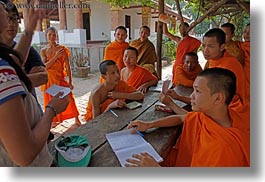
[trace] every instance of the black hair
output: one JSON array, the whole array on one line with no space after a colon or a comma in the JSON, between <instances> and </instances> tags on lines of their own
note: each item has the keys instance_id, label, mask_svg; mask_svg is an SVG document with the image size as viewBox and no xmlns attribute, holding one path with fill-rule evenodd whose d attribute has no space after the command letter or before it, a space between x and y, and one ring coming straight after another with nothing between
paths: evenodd
<instances>
[{"instance_id":1,"label":"black hair","mask_svg":"<svg viewBox=\"0 0 265 182\"><path fill-rule=\"evenodd\" d=\"M189 52L184 55L186 56L190 56L196 58L197 62L198 61L198 57L197 53L193 52Z\"/></svg>"},{"instance_id":2,"label":"black hair","mask_svg":"<svg viewBox=\"0 0 265 182\"><path fill-rule=\"evenodd\" d=\"M126 27L123 26L119 26L115 28L115 33L116 33L118 29L122 29L123 30L127 33L127 31Z\"/></svg>"},{"instance_id":3,"label":"black hair","mask_svg":"<svg viewBox=\"0 0 265 182\"><path fill-rule=\"evenodd\" d=\"M101 62L99 66L99 70L101 74L106 75L107 70L107 66L116 65L116 64L117 63L112 60L105 60Z\"/></svg>"},{"instance_id":4,"label":"black hair","mask_svg":"<svg viewBox=\"0 0 265 182\"><path fill-rule=\"evenodd\" d=\"M136 55L136 57L138 57L138 53L139 54L137 49L135 47L130 46L124 50L131 50L135 51Z\"/></svg>"},{"instance_id":5,"label":"black hair","mask_svg":"<svg viewBox=\"0 0 265 182\"><path fill-rule=\"evenodd\" d=\"M139 29L143 29L143 28L148 30L150 32L151 31L149 27L145 25L143 26Z\"/></svg>"},{"instance_id":6,"label":"black hair","mask_svg":"<svg viewBox=\"0 0 265 182\"><path fill-rule=\"evenodd\" d=\"M0 58L7 61L8 62L10 66L14 68L19 78L26 86L30 93L31 90L32 92L32 84L30 80L26 75L22 69L13 59L10 55L16 56L16 58L18 58L21 63L21 57L18 52L17 52L10 47L7 46L7 45L0 43L0 50L1 48L0 54Z\"/></svg>"},{"instance_id":7,"label":"black hair","mask_svg":"<svg viewBox=\"0 0 265 182\"><path fill-rule=\"evenodd\" d=\"M235 28L235 26L231 23L225 23L221 25L221 27L225 27L230 28L232 34L234 34Z\"/></svg>"},{"instance_id":8,"label":"black hair","mask_svg":"<svg viewBox=\"0 0 265 182\"><path fill-rule=\"evenodd\" d=\"M216 37L217 41L219 44L220 45L224 44L226 39L226 36L223 30L219 28L213 28L211 29L204 34L203 38L206 37Z\"/></svg>"},{"instance_id":9,"label":"black hair","mask_svg":"<svg viewBox=\"0 0 265 182\"><path fill-rule=\"evenodd\" d=\"M236 93L236 78L235 74L231 71L227 69L221 68L211 68L203 70L200 74L199 72L198 77L206 77L208 81L207 80L207 84L210 89L212 94L219 92L224 92L226 97L225 104L228 105L231 101Z\"/></svg>"}]
</instances>

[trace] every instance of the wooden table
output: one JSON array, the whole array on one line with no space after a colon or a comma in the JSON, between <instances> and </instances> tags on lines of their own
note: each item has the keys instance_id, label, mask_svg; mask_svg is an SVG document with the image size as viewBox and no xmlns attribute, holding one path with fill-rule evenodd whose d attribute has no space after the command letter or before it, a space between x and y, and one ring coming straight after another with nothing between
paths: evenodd
<instances>
[{"instance_id":1,"label":"wooden table","mask_svg":"<svg viewBox=\"0 0 265 182\"><path fill-rule=\"evenodd\" d=\"M164 117L171 114L163 112L153 110L157 101L158 103L159 93L157 92L146 92L142 107L133 110L125 109L115 109L113 110L119 117L114 116L111 112L107 112L102 114L85 124L77 128L66 135L76 134L85 136L90 142L92 146L92 157L89 166L92 167L120 167L120 164L109 144L106 138L105 134L125 129L130 121L137 119L148 121ZM163 156L163 151L171 145L172 147L172 142L175 142L177 134L180 131L175 127L168 128L160 128L150 133L145 134L144 138L156 149L159 154ZM49 149L53 156L55 156L56 152L54 144L60 139L60 136L57 140L49 143Z\"/></svg>"}]
</instances>

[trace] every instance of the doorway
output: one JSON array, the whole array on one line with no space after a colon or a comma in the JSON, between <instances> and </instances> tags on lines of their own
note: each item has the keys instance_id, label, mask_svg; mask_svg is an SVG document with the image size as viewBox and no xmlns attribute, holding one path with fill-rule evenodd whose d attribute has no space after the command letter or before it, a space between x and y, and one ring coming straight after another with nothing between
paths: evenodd
<instances>
[{"instance_id":1,"label":"doorway","mask_svg":"<svg viewBox=\"0 0 265 182\"><path fill-rule=\"evenodd\" d=\"M133 39L131 37L131 16L127 15L125 15L125 27L129 29L129 40Z\"/></svg>"},{"instance_id":2,"label":"doorway","mask_svg":"<svg viewBox=\"0 0 265 182\"><path fill-rule=\"evenodd\" d=\"M86 28L86 36L87 40L91 40L91 36L90 33L91 35L90 28L90 16L89 12L87 13L83 13L83 26L85 30Z\"/></svg>"}]
</instances>

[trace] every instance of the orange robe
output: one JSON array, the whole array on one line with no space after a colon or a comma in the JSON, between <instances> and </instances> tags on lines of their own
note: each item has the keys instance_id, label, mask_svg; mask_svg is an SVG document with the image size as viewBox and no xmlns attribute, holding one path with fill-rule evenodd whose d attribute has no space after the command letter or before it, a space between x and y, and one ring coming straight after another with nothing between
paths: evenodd
<instances>
[{"instance_id":1,"label":"orange robe","mask_svg":"<svg viewBox=\"0 0 265 182\"><path fill-rule=\"evenodd\" d=\"M64 57L69 56L70 52L66 47L62 46L65 50L66 53L65 56L62 56L55 61L51 66L50 68L46 68L48 75L48 82L45 84L41 86L41 90L44 91L44 106L46 106L49 102L51 100L52 96L46 93L45 90L51 86L51 85L56 84L60 86L69 87L69 84L65 78L66 77L65 66ZM70 92L68 96L69 96L69 104L64 112L61 113L54 117L53 122L61 122L67 119L73 118L78 116L79 114L78 110L75 103L74 96L72 92ZM55 56L55 52L54 54L47 58L47 60L49 60L53 57Z\"/></svg>"},{"instance_id":2,"label":"orange robe","mask_svg":"<svg viewBox=\"0 0 265 182\"><path fill-rule=\"evenodd\" d=\"M125 83L125 82L121 80L115 87L113 91L121 92L122 93L131 93L136 91L136 89L131 86L127 85L127 83ZM90 103L90 99L89 98L88 103L86 110L86 114L84 116L86 121L88 121L92 119L93 119L92 106L91 101ZM115 102L115 99L109 98L107 99L101 103L100 108L100 112L103 113L110 103L111 104L114 100Z\"/></svg>"},{"instance_id":3,"label":"orange robe","mask_svg":"<svg viewBox=\"0 0 265 182\"><path fill-rule=\"evenodd\" d=\"M243 68L246 75L246 78L249 85L250 85L250 41L246 41L248 42L238 42L239 45L242 50L243 50L244 54L244 61ZM250 92L250 88L248 89L249 91ZM250 93L248 94L250 95Z\"/></svg>"},{"instance_id":4,"label":"orange robe","mask_svg":"<svg viewBox=\"0 0 265 182\"><path fill-rule=\"evenodd\" d=\"M194 70L190 72L185 70L184 66L183 64L176 66L174 81L173 79L173 83L176 87L176 85L182 85L186 87L193 87L193 83L198 74L202 71L200 64L197 64L197 65Z\"/></svg>"},{"instance_id":5,"label":"orange robe","mask_svg":"<svg viewBox=\"0 0 265 182\"><path fill-rule=\"evenodd\" d=\"M115 40L116 41L111 42L108 46L106 46L104 54L104 60L111 60L115 61L118 66L119 70L120 70L124 67L125 67L123 60L123 56L125 49L129 47L129 43L125 42L123 42L121 43ZM104 80L101 75L100 78L99 82L102 83L104 82Z\"/></svg>"},{"instance_id":6,"label":"orange robe","mask_svg":"<svg viewBox=\"0 0 265 182\"><path fill-rule=\"evenodd\" d=\"M225 47L226 51L225 52L224 57L226 57L230 55L235 57L243 66L244 62L244 54L243 50L239 47L237 42L235 41L230 41L229 43L225 43Z\"/></svg>"},{"instance_id":7,"label":"orange robe","mask_svg":"<svg viewBox=\"0 0 265 182\"><path fill-rule=\"evenodd\" d=\"M225 128L221 126L214 121L208 116L201 112L189 112L186 116L181 135L177 143L171 150L168 156L166 156L163 166L179 167L246 167L250 166L250 138L248 134L232 126L231 128ZM231 119L232 125L235 120L240 120L236 112L229 110L229 114Z\"/></svg>"},{"instance_id":8,"label":"orange robe","mask_svg":"<svg viewBox=\"0 0 265 182\"><path fill-rule=\"evenodd\" d=\"M125 50L125 49L129 47L129 43L125 42L123 42L121 43L115 40L116 41L111 42L105 49L104 56L104 60L111 60L115 61L118 66L119 70L120 70L125 66L123 62L123 54Z\"/></svg>"},{"instance_id":9,"label":"orange robe","mask_svg":"<svg viewBox=\"0 0 265 182\"><path fill-rule=\"evenodd\" d=\"M154 65L155 62L157 62L157 58L155 48L152 42L149 40L148 39L142 42L139 37L139 39L133 40L130 44L130 46L135 47L138 51L138 59L137 61L138 65L150 64Z\"/></svg>"},{"instance_id":10,"label":"orange robe","mask_svg":"<svg viewBox=\"0 0 265 182\"><path fill-rule=\"evenodd\" d=\"M136 89L140 86L149 81L154 80L158 80L156 76L154 76L151 72L144 68L140 66L136 65L136 66L133 71L132 71L130 76L127 81L127 84L135 88ZM122 76L121 74L121 79L124 80Z\"/></svg>"},{"instance_id":11,"label":"orange robe","mask_svg":"<svg viewBox=\"0 0 265 182\"><path fill-rule=\"evenodd\" d=\"M250 106L249 102L250 102L249 96L247 96L247 83L245 74L242 66L239 62L235 57L229 56L231 57L223 57L217 60L209 60L209 68L218 67L227 69L231 71L235 74L237 79L236 82L236 94L233 99L229 105L229 109L230 108L237 112L241 118L241 119L237 125L239 129L241 129L245 131L250 131Z\"/></svg>"},{"instance_id":12,"label":"orange robe","mask_svg":"<svg viewBox=\"0 0 265 182\"><path fill-rule=\"evenodd\" d=\"M177 65L182 64L184 64L184 58L186 53L191 52L197 52L197 51L201 44L201 42L197 39L190 36L187 36L183 38L179 43L176 50L176 58L174 63L172 72L173 76L172 80L176 79L175 78L175 72Z\"/></svg>"}]
</instances>

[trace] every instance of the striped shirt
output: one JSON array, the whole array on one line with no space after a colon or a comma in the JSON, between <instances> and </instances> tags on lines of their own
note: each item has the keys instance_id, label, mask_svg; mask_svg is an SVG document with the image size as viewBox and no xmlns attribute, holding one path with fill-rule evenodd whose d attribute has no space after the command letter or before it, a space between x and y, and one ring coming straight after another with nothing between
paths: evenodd
<instances>
[{"instance_id":1,"label":"striped shirt","mask_svg":"<svg viewBox=\"0 0 265 182\"><path fill-rule=\"evenodd\" d=\"M23 95L27 93L26 92L22 85L22 84L15 70L10 66L8 62L0 58L0 104L2 104L14 97L19 95Z\"/></svg>"}]
</instances>

